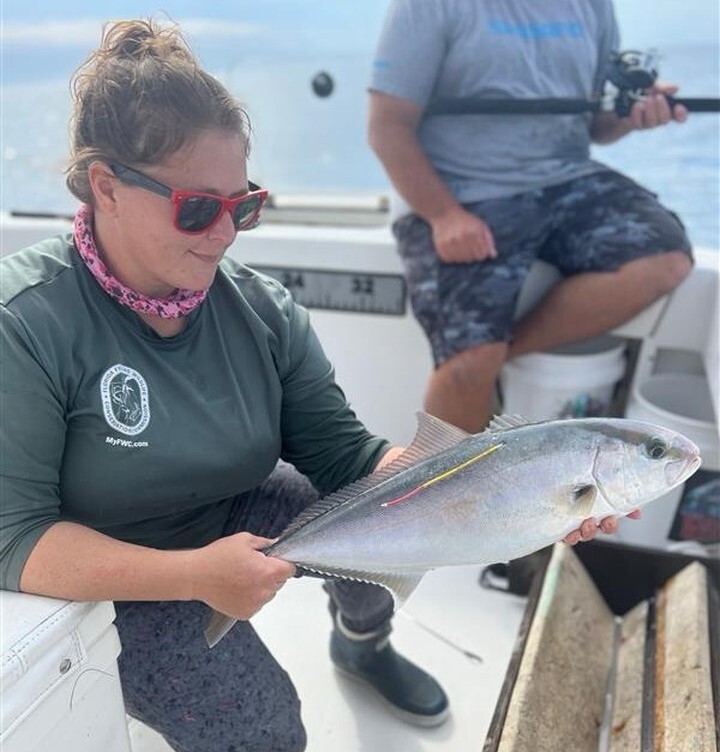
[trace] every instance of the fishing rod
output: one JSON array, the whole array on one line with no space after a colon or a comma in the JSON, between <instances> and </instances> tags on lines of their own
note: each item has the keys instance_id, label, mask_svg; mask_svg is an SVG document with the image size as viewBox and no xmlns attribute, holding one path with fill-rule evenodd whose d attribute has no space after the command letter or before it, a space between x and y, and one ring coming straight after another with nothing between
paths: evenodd
<instances>
[{"instance_id":1,"label":"fishing rod","mask_svg":"<svg viewBox=\"0 0 720 752\"><path fill-rule=\"evenodd\" d=\"M565 98L537 98L529 99L464 97L460 98L440 98L431 102L424 112L425 116L471 114L535 115L542 114L578 114L588 112L613 111L620 117L627 117L634 103L642 100L657 78L656 54L652 51L647 53L630 50L611 53L606 83L610 83L615 90L614 95L595 99ZM720 98L707 97L697 98L683 98L665 95L671 108L677 104L685 106L689 111L711 113L720 112Z\"/></svg>"}]
</instances>

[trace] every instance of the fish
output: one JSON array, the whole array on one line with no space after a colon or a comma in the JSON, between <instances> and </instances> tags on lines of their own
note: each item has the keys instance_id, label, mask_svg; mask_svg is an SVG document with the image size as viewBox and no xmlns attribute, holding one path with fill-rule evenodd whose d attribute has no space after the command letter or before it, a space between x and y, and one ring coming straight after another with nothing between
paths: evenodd
<instances>
[{"instance_id":1,"label":"fish","mask_svg":"<svg viewBox=\"0 0 720 752\"><path fill-rule=\"evenodd\" d=\"M428 571L444 566L487 565L519 558L557 542L591 516L599 521L611 515L624 516L668 492L691 476L701 464L700 450L690 439L669 428L627 418L579 418L530 422L519 416L497 415L483 432L471 434L426 413L418 413L418 427L414 440L399 457L385 467L326 496L300 513L263 553L294 563L301 574L326 578L344 578L382 585L392 593L396 610L401 607ZM236 620L214 611L204 633L210 648L228 632Z\"/></svg>"}]
</instances>

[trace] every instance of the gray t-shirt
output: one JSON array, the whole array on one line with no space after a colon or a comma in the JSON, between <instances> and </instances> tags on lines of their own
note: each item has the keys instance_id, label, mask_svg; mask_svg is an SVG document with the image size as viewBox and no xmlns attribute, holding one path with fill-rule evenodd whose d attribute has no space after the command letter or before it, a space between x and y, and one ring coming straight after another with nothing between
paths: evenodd
<instances>
[{"instance_id":1,"label":"gray t-shirt","mask_svg":"<svg viewBox=\"0 0 720 752\"><path fill-rule=\"evenodd\" d=\"M67 236L58 236L0 260L0 589L17 589L24 562L40 536L58 520L74 520L120 540L165 549L198 547L221 535L234 496L263 482L280 456L305 473L322 492L329 492L370 472L390 444L368 433L351 410L309 322L308 313L277 283L227 259L223 261L205 301L189 316L186 328L175 337L162 339L133 312L114 301L97 284Z\"/></svg>"},{"instance_id":2,"label":"gray t-shirt","mask_svg":"<svg viewBox=\"0 0 720 752\"><path fill-rule=\"evenodd\" d=\"M370 89L406 99L424 108L435 99L465 97L506 98L589 98L600 93L610 52L618 48L619 36L611 0L395 0L388 11L373 67ZM422 120L417 135L428 157L455 197L462 203L506 196L562 182L597 170L601 166L589 159L589 115L437 115Z\"/></svg>"}]
</instances>

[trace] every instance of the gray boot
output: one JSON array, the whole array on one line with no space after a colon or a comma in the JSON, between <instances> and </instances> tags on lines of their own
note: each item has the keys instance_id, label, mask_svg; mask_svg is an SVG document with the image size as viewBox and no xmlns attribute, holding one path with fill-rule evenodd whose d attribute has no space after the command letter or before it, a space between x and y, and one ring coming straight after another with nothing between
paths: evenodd
<instances>
[{"instance_id":1,"label":"gray boot","mask_svg":"<svg viewBox=\"0 0 720 752\"><path fill-rule=\"evenodd\" d=\"M449 717L448 698L436 680L395 651L389 641L391 629L389 624L373 632L361 633L351 631L343 624L341 614L337 613L334 620L334 626L330 643L330 656L337 670L354 679L364 682L377 692L394 714L411 724L428 727L441 725Z\"/></svg>"}]
</instances>

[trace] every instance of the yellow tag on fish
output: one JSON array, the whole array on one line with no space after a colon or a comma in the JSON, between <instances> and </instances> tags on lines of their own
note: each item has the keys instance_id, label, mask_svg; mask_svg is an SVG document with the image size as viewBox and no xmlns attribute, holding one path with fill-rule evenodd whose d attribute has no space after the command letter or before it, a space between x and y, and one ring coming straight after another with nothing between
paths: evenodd
<instances>
[{"instance_id":1,"label":"yellow tag on fish","mask_svg":"<svg viewBox=\"0 0 720 752\"><path fill-rule=\"evenodd\" d=\"M384 507L393 506L413 496L422 490L438 482L446 479L468 466L489 455L504 445L504 441L500 443L490 446L477 455L448 470L433 477L407 493L395 499L385 502L380 506Z\"/></svg>"}]
</instances>

